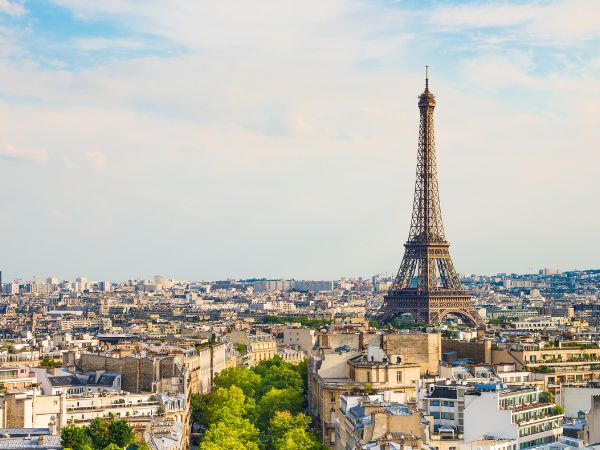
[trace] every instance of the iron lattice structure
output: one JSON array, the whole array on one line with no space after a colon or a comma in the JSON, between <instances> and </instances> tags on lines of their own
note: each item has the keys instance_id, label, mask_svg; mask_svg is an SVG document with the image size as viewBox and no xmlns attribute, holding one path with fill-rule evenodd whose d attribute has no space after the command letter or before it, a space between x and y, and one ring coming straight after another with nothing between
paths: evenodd
<instances>
[{"instance_id":1,"label":"iron lattice structure","mask_svg":"<svg viewBox=\"0 0 600 450\"><path fill-rule=\"evenodd\" d=\"M448 314L458 315L473 325L481 325L482 321L474 309L469 292L462 286L449 253L449 244L446 240L442 220L439 197L434 132L434 110L436 103L434 95L429 91L427 75L425 91L419 96L420 121L415 191L412 216L408 241L405 244L405 253L397 275L388 293L384 298L383 316L390 319L409 312L417 322L438 323Z\"/></svg>"}]
</instances>

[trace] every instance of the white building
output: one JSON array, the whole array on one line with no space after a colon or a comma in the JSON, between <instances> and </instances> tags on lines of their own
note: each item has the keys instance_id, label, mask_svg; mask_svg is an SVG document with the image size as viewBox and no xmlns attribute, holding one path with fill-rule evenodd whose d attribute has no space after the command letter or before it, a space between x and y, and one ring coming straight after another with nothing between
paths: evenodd
<instances>
[{"instance_id":1,"label":"white building","mask_svg":"<svg viewBox=\"0 0 600 450\"><path fill-rule=\"evenodd\" d=\"M468 442L462 443L459 448L461 450L517 450L517 441L510 439L498 439L491 437L481 437L483 438Z\"/></svg>"},{"instance_id":2,"label":"white building","mask_svg":"<svg viewBox=\"0 0 600 450\"><path fill-rule=\"evenodd\" d=\"M315 334L315 330L306 328L286 328L283 332L283 345L297 348L307 353L311 352L315 344L316 340Z\"/></svg>"},{"instance_id":3,"label":"white building","mask_svg":"<svg viewBox=\"0 0 600 450\"><path fill-rule=\"evenodd\" d=\"M491 436L495 438L516 440L519 449L522 449L558 441L562 435L563 429L562 425L563 415L553 403L541 403L539 399L539 387L520 387L508 388L503 384L490 384L488 385L477 385L475 390L465 392L464 425L464 442L470 442L480 439L484 436Z\"/></svg>"}]
</instances>

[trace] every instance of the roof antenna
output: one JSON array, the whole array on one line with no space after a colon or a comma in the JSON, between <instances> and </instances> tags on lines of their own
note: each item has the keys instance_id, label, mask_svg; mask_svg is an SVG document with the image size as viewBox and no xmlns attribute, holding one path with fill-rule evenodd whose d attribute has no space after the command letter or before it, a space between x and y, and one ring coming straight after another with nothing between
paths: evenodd
<instances>
[{"instance_id":1,"label":"roof antenna","mask_svg":"<svg viewBox=\"0 0 600 450\"><path fill-rule=\"evenodd\" d=\"M426 70L425 72L426 76L426 92L428 92L428 70L429 66L427 65L425 66Z\"/></svg>"}]
</instances>

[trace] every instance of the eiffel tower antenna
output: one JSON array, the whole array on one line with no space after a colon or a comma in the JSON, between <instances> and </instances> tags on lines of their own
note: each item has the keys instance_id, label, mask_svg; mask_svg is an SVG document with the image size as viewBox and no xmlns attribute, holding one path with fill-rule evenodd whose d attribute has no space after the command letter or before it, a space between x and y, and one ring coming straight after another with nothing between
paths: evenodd
<instances>
[{"instance_id":1,"label":"eiffel tower antenna","mask_svg":"<svg viewBox=\"0 0 600 450\"><path fill-rule=\"evenodd\" d=\"M429 90L428 66L426 66L425 77L425 90L419 97L420 120L417 159L416 179L413 206L409 236L405 246L405 253L397 275L384 299L382 313L384 318L392 319L404 313L410 313L417 322L438 323L449 314L457 315L472 325L478 326L483 323L475 310L469 293L461 284L449 252L449 245L445 237L440 206L434 133L434 109L436 105L435 97Z\"/></svg>"}]
</instances>

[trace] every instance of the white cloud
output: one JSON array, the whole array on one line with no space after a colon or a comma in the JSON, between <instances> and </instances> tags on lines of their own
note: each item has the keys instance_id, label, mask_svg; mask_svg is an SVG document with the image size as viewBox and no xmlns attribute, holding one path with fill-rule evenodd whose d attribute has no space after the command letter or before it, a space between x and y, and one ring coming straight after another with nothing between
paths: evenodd
<instances>
[{"instance_id":1,"label":"white cloud","mask_svg":"<svg viewBox=\"0 0 600 450\"><path fill-rule=\"evenodd\" d=\"M0 158L17 161L33 163L43 165L48 164L48 154L47 150L38 147L36 148L32 148L16 147L8 143L0 144Z\"/></svg>"},{"instance_id":2,"label":"white cloud","mask_svg":"<svg viewBox=\"0 0 600 450\"><path fill-rule=\"evenodd\" d=\"M89 165L94 169L100 171L105 170L107 166L107 163L105 154L101 152L88 152L86 154Z\"/></svg>"},{"instance_id":3,"label":"white cloud","mask_svg":"<svg viewBox=\"0 0 600 450\"><path fill-rule=\"evenodd\" d=\"M99 257L77 262L79 271L119 276L167 270L194 278L246 275L324 277L398 269L412 202L418 119L416 96L422 88L422 65L432 64L432 88L438 97L437 125L442 206L459 271L514 270L524 238L538 245L528 250L541 259L560 255L568 265L593 262L600 248L585 242L553 246L537 241L553 232L565 240L589 235L599 226L600 214L594 209L585 210L585 219L563 223L563 217L578 217L600 190L594 172L600 161L589 142L599 142L598 54L584 53L595 63L576 60L574 51L557 67L544 66L522 38L540 26L534 16L543 8L559 8L560 2L493 9L434 11L431 21L417 21L418 13L351 1L312 2L235 2L148 1L142 9L138 2L59 0L86 20L111 21L132 32L158 35L186 48L173 54L99 60L97 65L74 70L50 68L33 49L26 58L8 58L0 64L0 134L31 148L48 148L56 165L29 183L21 183L31 168L24 164L3 174L6 196L23 197L23 217L36 217L48 205L57 205L64 218L60 227L45 230L29 219L31 229L11 231L34 236L26 245L47 247L55 256L65 249L87 247ZM496 52L441 37L437 32L479 28L511 28L506 34L481 33L480 39ZM67 41L81 50L107 50L114 45L131 48L144 39L103 37ZM530 210L541 198L552 198L552 207ZM481 247L499 256L493 261L481 260ZM272 262L284 247L295 258ZM558 31L574 27L572 14L568 24L552 24ZM18 261L24 249L4 247ZM519 51L504 51L517 42L526 47ZM96 205L95 217L82 205ZM503 236L490 243L490 232ZM110 165L110 184L106 180L107 161ZM50 259L47 264L70 264ZM568 74L559 70L569 62Z\"/></svg>"},{"instance_id":4,"label":"white cloud","mask_svg":"<svg viewBox=\"0 0 600 450\"><path fill-rule=\"evenodd\" d=\"M597 19L600 15L600 2L587 0L556 0L548 2L533 1L522 3L491 2L438 7L424 14L424 19L431 28L444 32L464 31L470 29L490 29L500 35L504 33L524 39L524 43L546 43L554 46L563 44L580 45L582 39L600 38L600 26ZM498 29L504 29L501 33Z\"/></svg>"},{"instance_id":5,"label":"white cloud","mask_svg":"<svg viewBox=\"0 0 600 450\"><path fill-rule=\"evenodd\" d=\"M85 51L111 50L120 49L127 49L131 50L144 48L145 44L139 40L129 39L107 38L82 38L80 39L76 39L73 43L74 46L79 49Z\"/></svg>"},{"instance_id":6,"label":"white cloud","mask_svg":"<svg viewBox=\"0 0 600 450\"><path fill-rule=\"evenodd\" d=\"M13 16L19 16L24 15L26 11L24 7L21 3L9 0L0 0L0 13L4 13Z\"/></svg>"}]
</instances>

